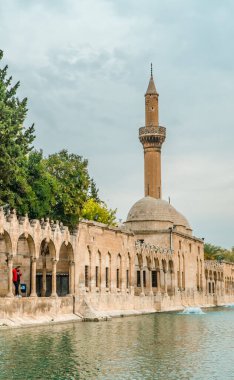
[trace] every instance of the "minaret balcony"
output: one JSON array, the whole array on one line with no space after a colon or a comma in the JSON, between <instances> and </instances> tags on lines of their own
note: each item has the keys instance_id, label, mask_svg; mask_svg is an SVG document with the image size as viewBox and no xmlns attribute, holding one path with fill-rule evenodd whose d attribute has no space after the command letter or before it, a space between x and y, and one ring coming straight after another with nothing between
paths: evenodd
<instances>
[{"instance_id":1,"label":"minaret balcony","mask_svg":"<svg viewBox=\"0 0 234 380\"><path fill-rule=\"evenodd\" d=\"M161 147L162 143L165 141L166 135L166 128L161 126L155 127L157 126L146 126L148 127L143 127L139 128L139 137L140 141L143 145L146 144L155 145L159 147Z\"/></svg>"}]
</instances>

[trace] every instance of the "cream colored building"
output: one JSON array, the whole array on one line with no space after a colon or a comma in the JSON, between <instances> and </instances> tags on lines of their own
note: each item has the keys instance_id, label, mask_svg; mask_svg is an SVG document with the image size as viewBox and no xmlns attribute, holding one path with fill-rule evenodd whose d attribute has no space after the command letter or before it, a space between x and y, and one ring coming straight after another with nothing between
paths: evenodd
<instances>
[{"instance_id":1,"label":"cream colored building","mask_svg":"<svg viewBox=\"0 0 234 380\"><path fill-rule=\"evenodd\" d=\"M151 70L151 75L145 98L145 126L139 129L139 138L144 150L144 170L145 196L131 207L125 223L117 228L90 221L80 221L75 233L70 233L67 227L49 220L29 220L27 216L18 219L15 211L6 216L0 209L0 319L11 316L39 316L44 314L53 315L73 313L89 318L104 315L181 309L186 306L211 306L234 302L234 265L229 263L220 263L213 261L204 261L204 241L194 236L188 220L169 203L162 199L161 178L161 149L166 136L166 128L160 126L158 119L158 97ZM26 285L26 294L22 294L22 298L15 298L12 280L12 268L17 265L21 265L22 277L21 281Z\"/></svg>"}]
</instances>

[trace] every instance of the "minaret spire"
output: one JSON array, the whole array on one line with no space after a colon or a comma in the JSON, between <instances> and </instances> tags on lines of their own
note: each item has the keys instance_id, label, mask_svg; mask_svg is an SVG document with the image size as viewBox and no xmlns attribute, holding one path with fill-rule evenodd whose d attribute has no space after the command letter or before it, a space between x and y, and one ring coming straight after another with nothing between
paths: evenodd
<instances>
[{"instance_id":1,"label":"minaret spire","mask_svg":"<svg viewBox=\"0 0 234 380\"><path fill-rule=\"evenodd\" d=\"M144 168L145 196L150 196L159 199L161 198L161 147L165 139L166 135L166 128L159 126L158 113L158 100L159 94L157 93L153 77L153 73L152 62L151 64L151 73L148 87L145 96L145 127L139 128L139 139L143 146L144 150Z\"/></svg>"}]
</instances>

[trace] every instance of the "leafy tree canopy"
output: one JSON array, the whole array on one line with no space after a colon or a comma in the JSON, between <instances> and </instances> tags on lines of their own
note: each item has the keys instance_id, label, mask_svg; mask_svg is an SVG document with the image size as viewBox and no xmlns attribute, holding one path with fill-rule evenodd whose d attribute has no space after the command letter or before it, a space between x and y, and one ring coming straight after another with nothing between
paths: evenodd
<instances>
[{"instance_id":1,"label":"leafy tree canopy","mask_svg":"<svg viewBox=\"0 0 234 380\"><path fill-rule=\"evenodd\" d=\"M80 156L75 154L69 154L66 150L62 150L61 152L50 155L47 159L44 159L44 164L49 174L56 180L57 192L55 196L55 204L50 213L53 219L61 219L66 224L75 225L78 221L81 215L81 211L85 202L87 201L90 187L90 179L87 168L88 164L88 161Z\"/></svg>"},{"instance_id":2,"label":"leafy tree canopy","mask_svg":"<svg viewBox=\"0 0 234 380\"><path fill-rule=\"evenodd\" d=\"M26 129L24 125L27 112L27 99L25 98L21 101L17 98L16 93L19 87L19 82L12 86L12 78L7 76L7 65L0 72L0 205L4 205L8 208L16 208L18 214L23 215L28 212L30 218L38 218L47 217L60 221L69 226L74 227L82 217L93 220L97 220L104 223L111 224L115 223L115 211L111 210L100 200L94 180L90 178L88 171L88 161L79 155L68 153L67 149L43 158L43 151L33 151L32 143L34 139L34 125ZM0 49L0 62L4 53Z\"/></svg>"},{"instance_id":3,"label":"leafy tree canopy","mask_svg":"<svg viewBox=\"0 0 234 380\"><path fill-rule=\"evenodd\" d=\"M21 101L17 98L16 93L19 87L19 82L13 85L12 84L12 77L8 77L7 72L8 67L6 65L4 68L0 68L0 205L4 205L8 204L12 207L16 208L19 212L24 213L28 211L27 206L23 200L32 196L32 191L27 181L26 164L26 157L32 148L32 143L34 139L34 127L33 125L27 129L23 125L27 112L27 99L25 98ZM0 49L0 62L2 59L3 53Z\"/></svg>"},{"instance_id":4,"label":"leafy tree canopy","mask_svg":"<svg viewBox=\"0 0 234 380\"><path fill-rule=\"evenodd\" d=\"M110 225L115 225L116 223L116 210L112 210L107 208L106 204L103 202L99 203L93 199L91 197L84 205L83 209L82 210L82 214L81 214L84 219L92 220Z\"/></svg>"},{"instance_id":5,"label":"leafy tree canopy","mask_svg":"<svg viewBox=\"0 0 234 380\"><path fill-rule=\"evenodd\" d=\"M221 260L227 261L234 262L234 248L233 246L231 250L224 249L226 248L221 248L220 246L216 246L208 243L205 243L204 246L204 255L206 260L214 260L223 261Z\"/></svg>"}]
</instances>

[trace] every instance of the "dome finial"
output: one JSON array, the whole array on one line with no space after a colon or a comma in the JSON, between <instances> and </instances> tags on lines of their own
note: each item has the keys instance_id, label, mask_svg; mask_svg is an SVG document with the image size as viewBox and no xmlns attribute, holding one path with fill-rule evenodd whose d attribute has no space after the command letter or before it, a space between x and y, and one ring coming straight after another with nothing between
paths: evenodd
<instances>
[{"instance_id":1,"label":"dome finial","mask_svg":"<svg viewBox=\"0 0 234 380\"><path fill-rule=\"evenodd\" d=\"M151 76L153 79L153 67L151 62Z\"/></svg>"}]
</instances>

